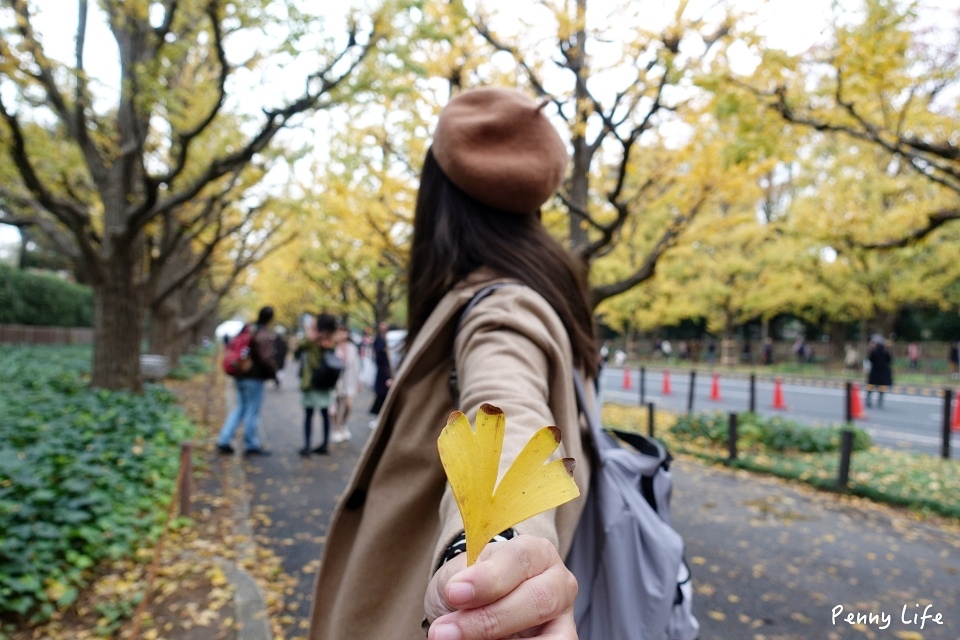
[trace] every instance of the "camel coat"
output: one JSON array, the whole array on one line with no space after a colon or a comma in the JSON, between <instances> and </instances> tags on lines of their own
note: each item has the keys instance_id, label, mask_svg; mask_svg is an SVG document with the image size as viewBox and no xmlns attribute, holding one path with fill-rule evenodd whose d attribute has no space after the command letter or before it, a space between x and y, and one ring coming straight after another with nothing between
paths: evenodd
<instances>
[{"instance_id":1,"label":"camel coat","mask_svg":"<svg viewBox=\"0 0 960 640\"><path fill-rule=\"evenodd\" d=\"M540 535L555 542L563 558L568 550L588 490L589 464L580 439L590 437L580 420L572 380L572 356L569 338L558 316L540 295L525 286L507 286L482 299L465 318L453 345L459 313L478 290L494 281L483 269L471 275L442 299L414 343L409 345L380 416L331 522L316 582L309 638L315 640L423 640L423 601L426 588L444 550L463 528L458 509L447 485L437 450L437 439L451 411L460 408L473 423L479 406L486 402L502 408L506 416L506 432L500 468L501 475L532 434L543 425L560 426L563 438L557 455L576 458L575 478L582 497L515 526L517 533ZM461 396L459 408L455 406L448 382L454 345Z\"/></svg>"}]
</instances>

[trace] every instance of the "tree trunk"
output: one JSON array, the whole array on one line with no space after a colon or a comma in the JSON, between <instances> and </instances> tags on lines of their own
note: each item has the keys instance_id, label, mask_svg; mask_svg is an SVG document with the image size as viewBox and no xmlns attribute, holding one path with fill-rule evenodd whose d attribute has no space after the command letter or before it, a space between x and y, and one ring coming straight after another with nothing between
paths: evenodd
<instances>
[{"instance_id":1,"label":"tree trunk","mask_svg":"<svg viewBox=\"0 0 960 640\"><path fill-rule=\"evenodd\" d=\"M138 284L140 265L125 252L103 263L103 276L94 283L94 297L95 305L92 386L112 390L131 390L137 393L142 392L142 382L139 359L144 305L142 288Z\"/></svg>"},{"instance_id":2,"label":"tree trunk","mask_svg":"<svg viewBox=\"0 0 960 640\"><path fill-rule=\"evenodd\" d=\"M575 125L573 129L572 144L573 149L572 168L569 185L568 197L573 206L582 211L588 211L590 178L589 172L592 155L586 137L586 129L588 97L586 87L586 54L584 48L586 36L586 0L577 0L576 17L578 27L577 34L577 45L570 49L571 68L575 69L577 77L575 87ZM581 216L571 211L569 225L570 251L583 261L588 271L590 257L584 254L589 240L586 226Z\"/></svg>"},{"instance_id":3,"label":"tree trunk","mask_svg":"<svg viewBox=\"0 0 960 640\"><path fill-rule=\"evenodd\" d=\"M182 350L180 335L178 324L180 317L178 306L172 299L176 294L162 302L151 307L150 314L149 337L149 353L166 356L171 367L177 366Z\"/></svg>"}]
</instances>

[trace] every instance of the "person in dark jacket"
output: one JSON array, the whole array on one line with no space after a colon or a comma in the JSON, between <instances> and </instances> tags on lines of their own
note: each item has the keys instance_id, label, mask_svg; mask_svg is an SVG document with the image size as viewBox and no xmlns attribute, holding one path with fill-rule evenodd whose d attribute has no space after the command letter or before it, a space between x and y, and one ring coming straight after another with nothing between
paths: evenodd
<instances>
[{"instance_id":1,"label":"person in dark jacket","mask_svg":"<svg viewBox=\"0 0 960 640\"><path fill-rule=\"evenodd\" d=\"M237 402L235 408L228 416L222 428L217 441L218 452L231 455L235 450L231 444L235 432L242 421L244 425L244 442L246 455L269 455L269 451L263 448L258 436L257 430L264 391L264 384L266 380L276 379L277 365L275 350L274 334L269 328L274 316L273 307L266 306L259 311L257 322L252 329L253 333L250 345L250 351L252 363L251 369L245 374L234 378Z\"/></svg>"},{"instance_id":2,"label":"person in dark jacket","mask_svg":"<svg viewBox=\"0 0 960 640\"><path fill-rule=\"evenodd\" d=\"M886 347L882 336L876 334L872 337L868 358L870 364L867 383L866 398L866 406L871 408L871 397L874 390L878 392L877 408L882 408L885 389L893 385L892 370L892 356Z\"/></svg>"},{"instance_id":3,"label":"person in dark jacket","mask_svg":"<svg viewBox=\"0 0 960 640\"><path fill-rule=\"evenodd\" d=\"M373 343L374 357L377 370L374 386L375 399L370 409L371 414L378 415L388 392L393 375L386 338L388 327L387 322L379 322L377 329L377 333ZM376 420L370 422L370 427L375 428Z\"/></svg>"}]
</instances>

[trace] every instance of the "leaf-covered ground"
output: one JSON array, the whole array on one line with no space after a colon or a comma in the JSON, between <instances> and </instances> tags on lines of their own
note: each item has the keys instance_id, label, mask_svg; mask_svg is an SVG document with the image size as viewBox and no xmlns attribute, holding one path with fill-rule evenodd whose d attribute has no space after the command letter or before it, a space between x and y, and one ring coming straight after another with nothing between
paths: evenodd
<instances>
[{"instance_id":1,"label":"leaf-covered ground","mask_svg":"<svg viewBox=\"0 0 960 640\"><path fill-rule=\"evenodd\" d=\"M875 447L865 451L856 451L852 456L848 488L849 493L889 504L909 507L920 513L960 518L960 461ZM739 450L736 466L802 482L819 488L832 490L837 484L840 457L836 451L818 453L778 452L759 447ZM655 435L662 438L674 453L686 453L714 462L724 461L727 456L726 446L705 438L683 439L676 437L671 430L677 418L665 412L656 414ZM647 412L644 408L609 404L604 406L604 419L610 426L646 433Z\"/></svg>"}]
</instances>

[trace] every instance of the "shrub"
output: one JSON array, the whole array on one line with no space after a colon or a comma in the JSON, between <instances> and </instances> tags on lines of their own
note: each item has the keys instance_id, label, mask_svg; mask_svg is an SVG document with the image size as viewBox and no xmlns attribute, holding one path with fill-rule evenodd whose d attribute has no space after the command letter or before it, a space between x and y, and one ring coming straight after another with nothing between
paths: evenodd
<instances>
[{"instance_id":1,"label":"shrub","mask_svg":"<svg viewBox=\"0 0 960 640\"><path fill-rule=\"evenodd\" d=\"M93 300L92 291L87 287L62 280L55 276L29 273L0 264L0 324L13 324L39 326L80 327L93 327Z\"/></svg>"},{"instance_id":2,"label":"shrub","mask_svg":"<svg viewBox=\"0 0 960 640\"><path fill-rule=\"evenodd\" d=\"M153 385L142 395L88 389L85 377L90 364L90 347L0 346L0 357L6 366L0 386L0 494L0 617L35 613L41 618L72 602L100 559L127 556L143 537L156 532L172 493L179 462L179 443L190 435L192 427L180 410L172 394Z\"/></svg>"},{"instance_id":3,"label":"shrub","mask_svg":"<svg viewBox=\"0 0 960 640\"><path fill-rule=\"evenodd\" d=\"M758 414L747 413L739 415L738 430L738 442L745 447L758 446L778 452L794 451L804 453L819 453L839 450L843 428L837 425L825 426L811 426L777 417L766 418ZM728 435L728 418L722 413L678 416L672 430L678 438L704 438L713 442L726 442ZM851 427L854 433L854 451L866 451L871 445L870 436L860 428Z\"/></svg>"}]
</instances>

